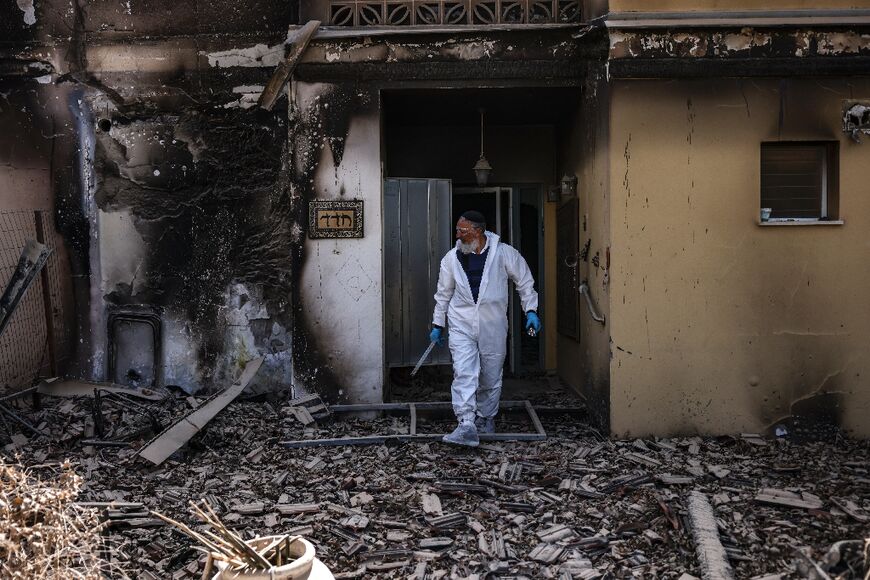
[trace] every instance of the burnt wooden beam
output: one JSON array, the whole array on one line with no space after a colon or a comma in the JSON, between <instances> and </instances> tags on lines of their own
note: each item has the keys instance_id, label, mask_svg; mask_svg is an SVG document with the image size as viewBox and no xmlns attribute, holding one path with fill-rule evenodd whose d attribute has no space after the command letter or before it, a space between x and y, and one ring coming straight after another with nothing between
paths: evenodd
<instances>
[{"instance_id":1,"label":"burnt wooden beam","mask_svg":"<svg viewBox=\"0 0 870 580\"><path fill-rule=\"evenodd\" d=\"M138 456L148 460L154 464L159 465L185 444L242 392L254 377L259 369L264 359L261 357L248 362L243 372L238 380L190 413L181 418L138 451Z\"/></svg>"},{"instance_id":2,"label":"burnt wooden beam","mask_svg":"<svg viewBox=\"0 0 870 580\"><path fill-rule=\"evenodd\" d=\"M543 86L580 85L586 69L585 60L578 58L561 60L471 61L405 62L311 63L300 63L296 70L296 78L308 82L326 82L407 81L448 80L452 82L471 80L477 83L488 80L507 81L511 80L534 81Z\"/></svg>"},{"instance_id":3,"label":"burnt wooden beam","mask_svg":"<svg viewBox=\"0 0 870 580\"><path fill-rule=\"evenodd\" d=\"M300 29L292 31L288 38L287 43L290 47L284 60L278 66L258 99L258 105L267 110L271 111L280 94L282 89L292 74L314 34L320 25L320 20L311 20Z\"/></svg>"},{"instance_id":4,"label":"burnt wooden beam","mask_svg":"<svg viewBox=\"0 0 870 580\"><path fill-rule=\"evenodd\" d=\"M741 77L802 77L867 75L870 70L870 56L811 57L707 58L677 58L671 57L611 59L608 63L610 79L704 78Z\"/></svg>"},{"instance_id":5,"label":"burnt wooden beam","mask_svg":"<svg viewBox=\"0 0 870 580\"><path fill-rule=\"evenodd\" d=\"M0 300L0 336L9 322L19 302L42 269L51 253L51 249L36 241L30 239L26 244L19 259L18 263Z\"/></svg>"},{"instance_id":6,"label":"burnt wooden beam","mask_svg":"<svg viewBox=\"0 0 870 580\"><path fill-rule=\"evenodd\" d=\"M40 277L42 285L43 309L45 320L47 335L48 352L50 375L53 377L58 375L58 368L56 350L56 336L54 326L54 320L49 279L48 274L48 269L42 268L40 273ZM46 234L42 210L36 210L34 216L36 229L37 241L42 244L46 244ZM33 396L38 397L38 392Z\"/></svg>"}]
</instances>

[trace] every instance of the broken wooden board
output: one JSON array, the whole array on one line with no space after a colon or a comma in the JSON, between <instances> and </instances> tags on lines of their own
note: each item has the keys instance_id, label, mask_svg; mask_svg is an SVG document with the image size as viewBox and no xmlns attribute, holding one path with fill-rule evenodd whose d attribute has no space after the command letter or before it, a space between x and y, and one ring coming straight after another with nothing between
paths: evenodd
<instances>
[{"instance_id":1,"label":"broken wooden board","mask_svg":"<svg viewBox=\"0 0 870 580\"><path fill-rule=\"evenodd\" d=\"M330 412L327 406L317 394L310 394L290 400L285 410L292 415L301 423L306 426L316 422L316 420L323 419L329 416Z\"/></svg>"},{"instance_id":2,"label":"broken wooden board","mask_svg":"<svg viewBox=\"0 0 870 580\"><path fill-rule=\"evenodd\" d=\"M41 382L37 387L37 393L58 397L78 397L82 396L93 397L95 390L103 391L154 401L165 399L165 393L145 388L137 389L111 383L91 382L79 380L68 380L50 379Z\"/></svg>"},{"instance_id":3,"label":"broken wooden board","mask_svg":"<svg viewBox=\"0 0 870 580\"><path fill-rule=\"evenodd\" d=\"M222 410L234 400L248 385L259 369L263 361L261 357L248 362L240 378L232 385L214 396L199 407L177 421L147 444L137 454L158 466L195 435Z\"/></svg>"},{"instance_id":4,"label":"broken wooden board","mask_svg":"<svg viewBox=\"0 0 870 580\"><path fill-rule=\"evenodd\" d=\"M803 497L795 493L771 488L762 488L754 499L760 503L803 509L821 509L824 503L814 497Z\"/></svg>"},{"instance_id":5,"label":"broken wooden board","mask_svg":"<svg viewBox=\"0 0 870 580\"><path fill-rule=\"evenodd\" d=\"M319 20L311 20L301 28L290 32L286 43L290 48L286 57L278 66L275 72L266 85L258 100L258 105L267 110L271 111L280 94L282 89L292 74L302 55L307 47L310 40L321 24Z\"/></svg>"},{"instance_id":6,"label":"broken wooden board","mask_svg":"<svg viewBox=\"0 0 870 580\"><path fill-rule=\"evenodd\" d=\"M34 240L28 240L22 252L16 267L0 299L0 336L11 318L21 299L27 291L46 262L52 250L46 246Z\"/></svg>"}]
</instances>

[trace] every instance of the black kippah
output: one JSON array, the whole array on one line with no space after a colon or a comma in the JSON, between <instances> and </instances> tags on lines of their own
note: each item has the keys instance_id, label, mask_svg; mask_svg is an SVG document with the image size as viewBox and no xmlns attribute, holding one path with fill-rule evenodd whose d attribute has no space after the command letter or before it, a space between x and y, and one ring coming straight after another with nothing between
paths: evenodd
<instances>
[{"instance_id":1,"label":"black kippah","mask_svg":"<svg viewBox=\"0 0 870 580\"><path fill-rule=\"evenodd\" d=\"M474 210L468 210L461 215L461 217L471 222L478 224L485 224L486 220L483 214L478 211Z\"/></svg>"}]
</instances>

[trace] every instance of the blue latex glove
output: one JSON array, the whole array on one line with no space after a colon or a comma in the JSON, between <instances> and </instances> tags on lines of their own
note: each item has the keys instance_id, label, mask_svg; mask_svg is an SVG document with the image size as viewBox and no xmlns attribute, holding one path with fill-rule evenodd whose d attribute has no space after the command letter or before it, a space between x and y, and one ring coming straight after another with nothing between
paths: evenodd
<instances>
[{"instance_id":1,"label":"blue latex glove","mask_svg":"<svg viewBox=\"0 0 870 580\"><path fill-rule=\"evenodd\" d=\"M541 328L541 322L538 316L535 312L529 312L526 316L526 322L525 327L527 331L530 328L534 329L536 334L540 332Z\"/></svg>"},{"instance_id":2,"label":"blue latex glove","mask_svg":"<svg viewBox=\"0 0 870 580\"><path fill-rule=\"evenodd\" d=\"M443 330L440 328L433 328L430 333L429 338L430 342L436 342L440 346L444 346L444 341Z\"/></svg>"}]
</instances>

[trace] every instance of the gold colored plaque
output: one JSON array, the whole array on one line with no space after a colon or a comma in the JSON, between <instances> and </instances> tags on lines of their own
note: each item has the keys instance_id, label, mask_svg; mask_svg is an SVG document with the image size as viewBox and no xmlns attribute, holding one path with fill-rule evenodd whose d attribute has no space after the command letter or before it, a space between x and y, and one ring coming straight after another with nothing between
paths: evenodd
<instances>
[{"instance_id":1,"label":"gold colored plaque","mask_svg":"<svg viewBox=\"0 0 870 580\"><path fill-rule=\"evenodd\" d=\"M309 237L314 239L321 238L363 238L363 200L314 200L309 203Z\"/></svg>"}]
</instances>

